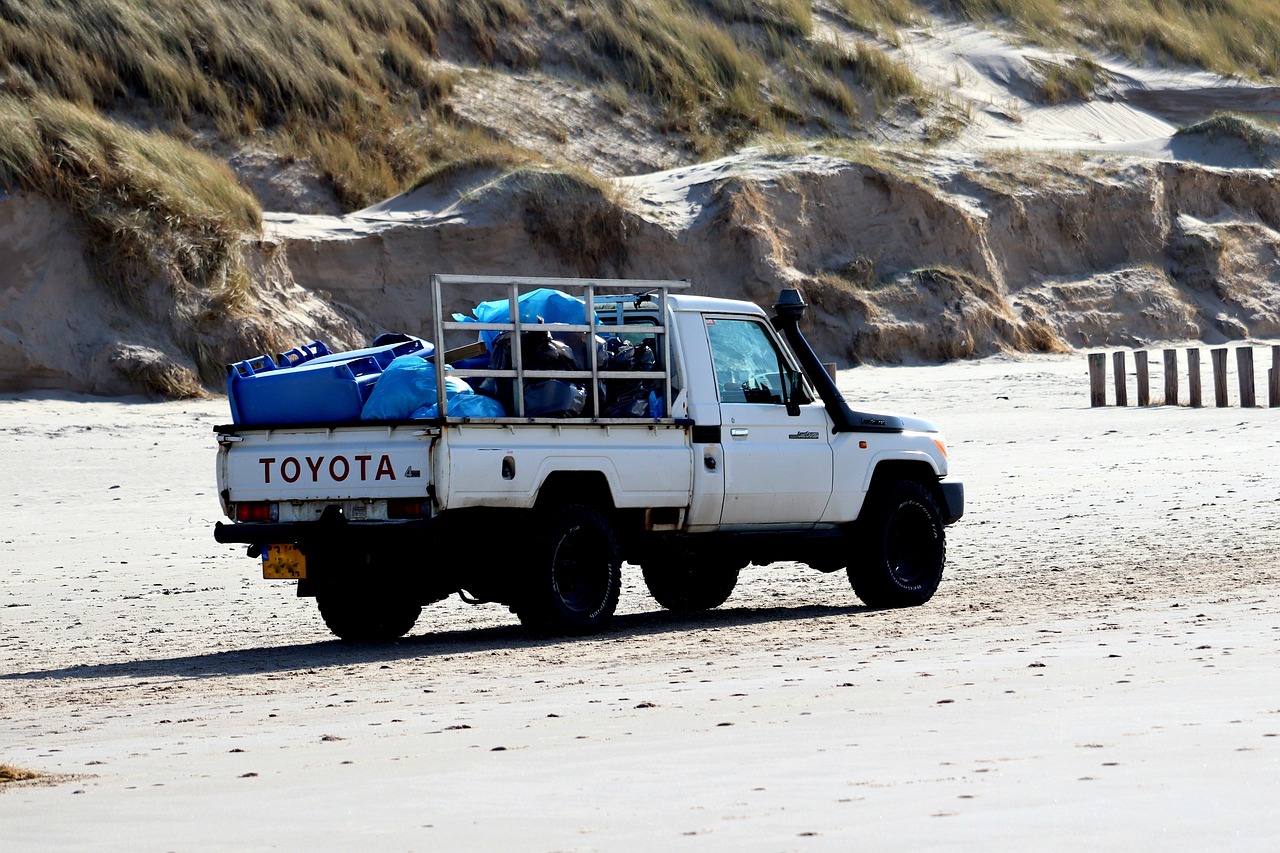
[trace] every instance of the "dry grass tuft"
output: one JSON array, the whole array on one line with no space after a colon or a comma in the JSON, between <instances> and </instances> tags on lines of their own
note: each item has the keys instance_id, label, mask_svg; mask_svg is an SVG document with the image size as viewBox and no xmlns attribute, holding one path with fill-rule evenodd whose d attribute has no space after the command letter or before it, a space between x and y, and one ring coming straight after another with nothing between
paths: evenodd
<instances>
[{"instance_id":1,"label":"dry grass tuft","mask_svg":"<svg viewBox=\"0 0 1280 853\"><path fill-rule=\"evenodd\" d=\"M0 785L13 782L26 781L38 778L43 775L34 771L27 770L8 764L0 763Z\"/></svg>"},{"instance_id":2,"label":"dry grass tuft","mask_svg":"<svg viewBox=\"0 0 1280 853\"><path fill-rule=\"evenodd\" d=\"M529 153L510 147L503 148L496 145L480 152L444 162L426 169L413 182L410 191L426 187L464 181L473 176L483 179L490 179L496 174L504 174L522 167L533 165L534 159Z\"/></svg>"},{"instance_id":3,"label":"dry grass tuft","mask_svg":"<svg viewBox=\"0 0 1280 853\"><path fill-rule=\"evenodd\" d=\"M584 277L602 277L622 274L628 258L626 239L627 221L618 191L614 186L582 170L551 171L534 169L522 169L512 173L499 184L513 191L523 212L524 226L534 245L543 247L553 253L565 267Z\"/></svg>"},{"instance_id":4,"label":"dry grass tuft","mask_svg":"<svg viewBox=\"0 0 1280 853\"><path fill-rule=\"evenodd\" d=\"M1042 103L1053 104L1090 100L1098 88L1109 82L1112 76L1092 59L1081 57L1074 57L1064 62L1055 62L1039 60L1028 60L1041 76L1036 94Z\"/></svg>"},{"instance_id":5,"label":"dry grass tuft","mask_svg":"<svg viewBox=\"0 0 1280 853\"><path fill-rule=\"evenodd\" d=\"M1227 140L1242 142L1259 161L1274 167L1280 163L1280 127L1250 117L1229 113L1217 113L1202 121L1176 130L1175 136L1187 136L1202 135L1210 141L1219 142Z\"/></svg>"},{"instance_id":6,"label":"dry grass tuft","mask_svg":"<svg viewBox=\"0 0 1280 853\"><path fill-rule=\"evenodd\" d=\"M912 24L922 17L916 5L909 0L831 0L834 14L847 25L863 32L883 38L893 43L897 44L897 27Z\"/></svg>"},{"instance_id":7,"label":"dry grass tuft","mask_svg":"<svg viewBox=\"0 0 1280 853\"><path fill-rule=\"evenodd\" d=\"M130 345L119 345L111 358L111 363L119 372L141 388L166 398L175 399L198 398L206 395L198 377L188 368L175 362L163 353L149 348Z\"/></svg>"}]
</instances>

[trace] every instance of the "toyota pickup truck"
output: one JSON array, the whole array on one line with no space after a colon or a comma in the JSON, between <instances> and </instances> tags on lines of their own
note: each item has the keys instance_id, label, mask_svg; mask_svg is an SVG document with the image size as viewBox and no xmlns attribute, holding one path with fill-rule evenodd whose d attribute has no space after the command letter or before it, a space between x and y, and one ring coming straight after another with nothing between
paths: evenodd
<instances>
[{"instance_id":1,"label":"toyota pickup truck","mask_svg":"<svg viewBox=\"0 0 1280 853\"><path fill-rule=\"evenodd\" d=\"M217 542L246 544L267 578L295 580L298 596L315 597L327 628L346 641L388 641L411 631L423 607L457 593L467 602L505 604L530 631L541 634L589 633L605 628L617 607L623 562L639 568L648 590L663 608L688 611L718 607L730 597L743 567L791 560L825 573L845 569L853 591L869 608L923 605L935 594L945 567L945 528L963 515L963 484L949 478L947 442L928 420L851 408L800 331L806 304L799 290L783 289L769 314L754 303L688 294L686 281L431 276L435 362L450 358L446 343L486 333L509 336L509 363L474 363L446 372L472 383L507 382L511 408L502 418L450 415L445 370L436 371L433 417L315 423L231 424L216 427L218 495L228 522L214 527ZM446 314L447 294L459 289L479 295L497 293L513 305L532 288L554 288L594 307L577 323L549 323L516 310L488 323ZM571 416L530 414L533 383L549 379L578 383L588 402ZM552 334L579 343L579 370L539 370L522 350L529 336ZM608 338L647 345L655 356L647 374L612 369L599 342ZM611 383L635 383L639 376L651 390L643 411L607 416Z\"/></svg>"}]
</instances>

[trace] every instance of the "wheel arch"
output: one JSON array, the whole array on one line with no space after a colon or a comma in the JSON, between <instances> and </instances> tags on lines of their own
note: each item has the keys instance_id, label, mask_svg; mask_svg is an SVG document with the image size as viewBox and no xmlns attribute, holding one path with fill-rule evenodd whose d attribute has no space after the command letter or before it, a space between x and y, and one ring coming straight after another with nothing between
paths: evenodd
<instances>
[{"instance_id":1,"label":"wheel arch","mask_svg":"<svg viewBox=\"0 0 1280 853\"><path fill-rule=\"evenodd\" d=\"M542 508L558 504L571 503L583 504L611 512L615 507L610 481L604 472L596 470L585 470L565 471L551 471L543 480L537 491L535 507Z\"/></svg>"},{"instance_id":2,"label":"wheel arch","mask_svg":"<svg viewBox=\"0 0 1280 853\"><path fill-rule=\"evenodd\" d=\"M923 455L919 458L890 458L877 461L871 470L867 488L867 494L873 494L879 489L888 488L892 483L903 480L914 481L925 487L940 507L946 505L944 500L937 473L931 461Z\"/></svg>"}]
</instances>

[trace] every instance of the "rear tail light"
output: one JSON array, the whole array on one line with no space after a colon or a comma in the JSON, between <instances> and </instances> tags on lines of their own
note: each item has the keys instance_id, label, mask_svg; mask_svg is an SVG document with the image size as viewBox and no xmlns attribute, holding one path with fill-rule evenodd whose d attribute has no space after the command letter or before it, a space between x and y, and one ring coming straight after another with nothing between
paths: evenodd
<instances>
[{"instance_id":1,"label":"rear tail light","mask_svg":"<svg viewBox=\"0 0 1280 853\"><path fill-rule=\"evenodd\" d=\"M420 498L416 499L393 499L388 501L387 512L389 519L406 519L426 517L429 513L429 503L427 499Z\"/></svg>"},{"instance_id":2,"label":"rear tail light","mask_svg":"<svg viewBox=\"0 0 1280 853\"><path fill-rule=\"evenodd\" d=\"M278 522L278 504L270 502L244 502L236 504L235 516L236 522Z\"/></svg>"}]
</instances>

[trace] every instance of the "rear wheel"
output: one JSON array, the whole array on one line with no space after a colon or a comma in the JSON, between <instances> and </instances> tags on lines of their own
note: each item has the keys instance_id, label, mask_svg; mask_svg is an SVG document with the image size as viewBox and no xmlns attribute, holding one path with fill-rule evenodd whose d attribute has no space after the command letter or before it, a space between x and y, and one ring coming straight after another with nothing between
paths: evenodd
<instances>
[{"instance_id":1,"label":"rear wheel","mask_svg":"<svg viewBox=\"0 0 1280 853\"><path fill-rule=\"evenodd\" d=\"M321 615L329 629L342 640L352 642L385 642L397 639L410 631L421 613L421 606L408 600L399 599L392 593L373 594L349 589L332 589L317 593L317 602Z\"/></svg>"},{"instance_id":2,"label":"rear wheel","mask_svg":"<svg viewBox=\"0 0 1280 853\"><path fill-rule=\"evenodd\" d=\"M853 590L864 603L873 608L887 608L921 605L931 598L940 583L945 562L945 536L942 518L937 504L927 489L917 481L903 480L868 496L867 514L860 522L856 538L858 553L853 554L847 570Z\"/></svg>"},{"instance_id":3,"label":"rear wheel","mask_svg":"<svg viewBox=\"0 0 1280 853\"><path fill-rule=\"evenodd\" d=\"M587 505L569 504L534 516L532 557L524 572L523 589L514 608L522 624L531 631L540 634L584 634L599 631L609 622L617 606L621 583L619 547L610 525L601 513Z\"/></svg>"},{"instance_id":4,"label":"rear wheel","mask_svg":"<svg viewBox=\"0 0 1280 853\"><path fill-rule=\"evenodd\" d=\"M724 603L731 595L739 578L740 567L734 564L701 557L695 553L677 552L657 555L642 563L643 577L650 593L659 604L669 610L685 612L713 609Z\"/></svg>"}]
</instances>

